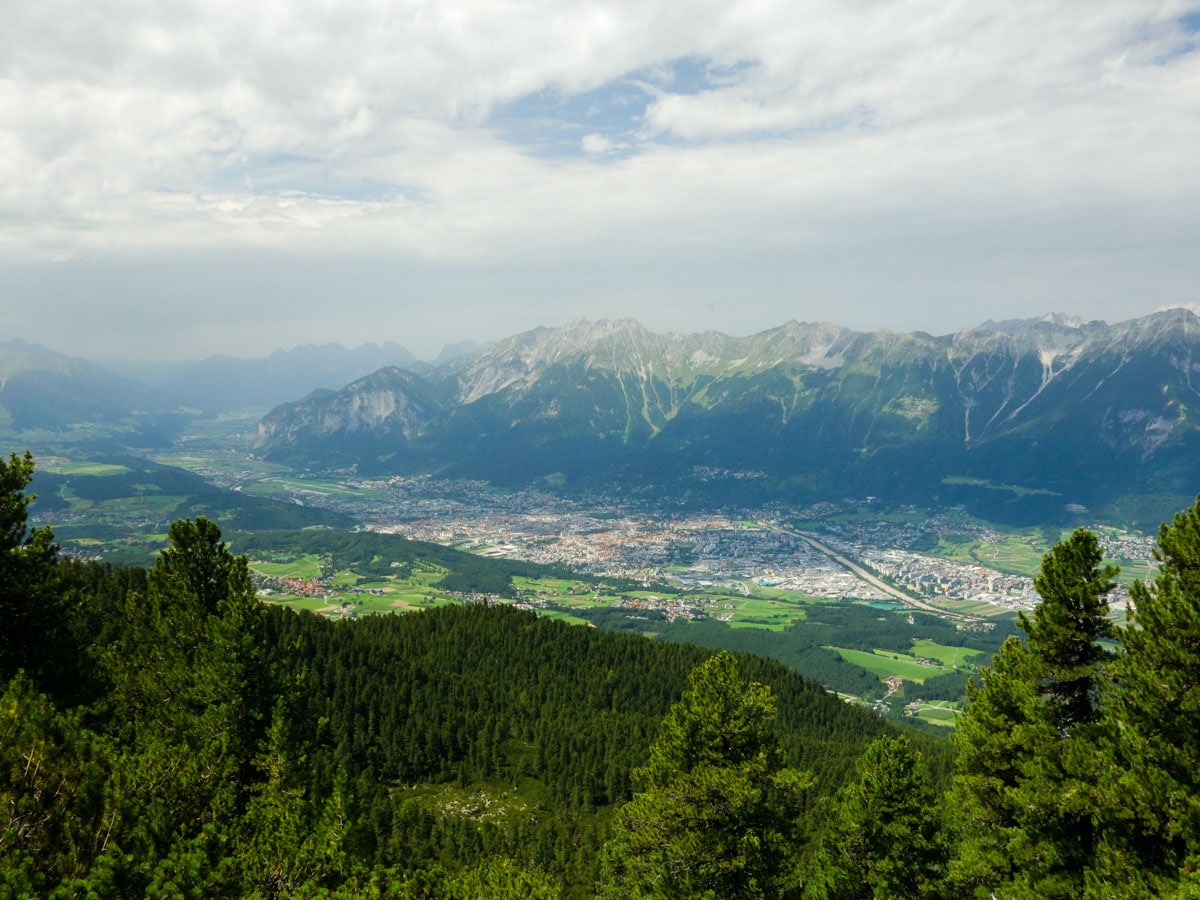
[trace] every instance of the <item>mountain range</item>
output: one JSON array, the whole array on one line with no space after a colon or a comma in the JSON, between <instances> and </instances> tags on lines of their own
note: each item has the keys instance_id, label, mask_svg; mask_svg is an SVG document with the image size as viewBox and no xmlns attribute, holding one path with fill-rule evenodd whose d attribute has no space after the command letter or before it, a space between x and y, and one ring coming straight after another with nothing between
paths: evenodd
<instances>
[{"instance_id":1,"label":"mountain range","mask_svg":"<svg viewBox=\"0 0 1200 900\"><path fill-rule=\"evenodd\" d=\"M668 496L682 503L790 501L873 496L893 502L959 504L994 518L1024 521L1099 514L1129 521L1153 518L1190 501L1200 486L1200 318L1182 307L1116 324L1057 318L993 322L945 336L855 331L835 325L791 323L749 337L651 332L632 320L574 323L522 333L423 373L387 366L336 391L323 390L270 411L259 426L259 451L268 458L308 468L352 468L361 473L431 472L514 487L530 485Z\"/></svg>"},{"instance_id":2,"label":"mountain range","mask_svg":"<svg viewBox=\"0 0 1200 900\"><path fill-rule=\"evenodd\" d=\"M254 361L222 357L172 364L114 363L108 368L19 341L0 342L0 429L20 444L28 434L67 433L111 450L164 445L187 422L232 411L272 410L260 420L256 453L304 469L479 478L500 486L602 491L696 505L875 497L893 504L960 505L991 519L1026 523L1095 517L1150 526L1192 500L1200 486L1200 318L1179 307L1121 323L1085 322L1059 317L993 322L947 335L855 331L838 325L791 323L754 335L654 333L632 320L576 321L559 328L538 328L483 347L451 346L436 363L418 362L399 344L301 347Z\"/></svg>"}]
</instances>

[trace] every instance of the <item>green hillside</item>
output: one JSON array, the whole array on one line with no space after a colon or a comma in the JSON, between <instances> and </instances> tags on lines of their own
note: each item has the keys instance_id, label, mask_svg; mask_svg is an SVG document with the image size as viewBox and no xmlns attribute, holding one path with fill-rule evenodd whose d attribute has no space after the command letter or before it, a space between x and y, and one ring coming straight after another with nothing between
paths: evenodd
<instances>
[{"instance_id":1,"label":"green hillside","mask_svg":"<svg viewBox=\"0 0 1200 900\"><path fill-rule=\"evenodd\" d=\"M1054 546L1035 581L1043 601L995 653L958 719L953 743L897 729L774 661L565 624L508 606L481 603L337 621L258 602L246 558L230 553L216 524L202 517L175 521L152 570L61 559L49 530L27 527L32 458L12 455L0 474L0 810L0 895L18 897L240 896L281 898L554 897L1191 897L1200 830L1200 748L1195 721L1200 615L1200 503L1179 514L1159 533L1160 568L1152 584L1133 584L1135 613L1127 627L1113 626L1107 599L1116 582L1095 535L1081 528ZM959 691L966 652L933 633L917 642L898 629L890 651L853 611L834 606L825 625L855 652L929 670L921 690ZM383 563L382 546L346 534L333 550L351 565ZM933 727L956 713L931 701L918 714ZM290 561L311 570L321 556L308 552Z\"/></svg>"},{"instance_id":2,"label":"green hillside","mask_svg":"<svg viewBox=\"0 0 1200 900\"><path fill-rule=\"evenodd\" d=\"M180 889L236 895L301 896L320 888L352 890L384 871L399 885L453 880L498 857L513 860L517 872L539 873L566 896L591 896L612 810L634 792L633 770L643 761L664 715L706 650L572 626L507 607L453 606L408 616L379 616L341 623L256 602L244 559L228 554L213 523L200 519L174 523L170 543L151 571L56 561L51 548L36 566L27 552L17 571L6 561L5 578L17 575L40 602L26 607L6 592L1 598L9 624L0 654L7 690L0 712L0 797L30 811L33 827L0 827L0 887L21 897L78 889L100 896L140 896ZM778 710L773 731L788 761L820 779L813 797L834 789L865 744L887 730L885 724L771 661L743 658L743 675L770 685ZM37 772L9 763L31 751L40 755Z\"/></svg>"}]
</instances>

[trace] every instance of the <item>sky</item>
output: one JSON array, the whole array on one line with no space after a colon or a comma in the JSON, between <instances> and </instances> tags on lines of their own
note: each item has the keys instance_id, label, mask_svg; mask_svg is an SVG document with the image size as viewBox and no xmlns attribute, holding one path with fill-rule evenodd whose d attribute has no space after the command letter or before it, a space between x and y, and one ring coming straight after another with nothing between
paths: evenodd
<instances>
[{"instance_id":1,"label":"sky","mask_svg":"<svg viewBox=\"0 0 1200 900\"><path fill-rule=\"evenodd\" d=\"M9 5L0 40L0 339L24 338L76 356L156 359L259 355L304 343L394 341L429 359L448 341L485 341L572 319L634 317L653 330L750 334L794 320L945 334L989 320L1059 313L1114 322L1200 299L1200 2L1005 0L342 0L41 0Z\"/></svg>"}]
</instances>

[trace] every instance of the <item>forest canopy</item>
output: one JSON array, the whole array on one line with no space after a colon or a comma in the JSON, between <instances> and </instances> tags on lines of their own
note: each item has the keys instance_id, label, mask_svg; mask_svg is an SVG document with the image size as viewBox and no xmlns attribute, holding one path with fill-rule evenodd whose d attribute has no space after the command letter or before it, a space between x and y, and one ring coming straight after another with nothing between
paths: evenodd
<instances>
[{"instance_id":1,"label":"forest canopy","mask_svg":"<svg viewBox=\"0 0 1200 900\"><path fill-rule=\"evenodd\" d=\"M177 520L153 568L124 568L63 558L49 529L29 527L31 456L0 458L0 893L16 897L584 897L610 893L656 897L1111 897L1194 896L1200 885L1200 503L1177 515L1158 535L1159 574L1134 588L1127 621L1114 625L1106 600L1115 576L1091 533L1079 530L1046 554L1036 586L1043 600L986 667L951 742L898 730L773 660L562 624L509 607L471 605L337 622L259 602L245 565L206 518Z\"/></svg>"}]
</instances>

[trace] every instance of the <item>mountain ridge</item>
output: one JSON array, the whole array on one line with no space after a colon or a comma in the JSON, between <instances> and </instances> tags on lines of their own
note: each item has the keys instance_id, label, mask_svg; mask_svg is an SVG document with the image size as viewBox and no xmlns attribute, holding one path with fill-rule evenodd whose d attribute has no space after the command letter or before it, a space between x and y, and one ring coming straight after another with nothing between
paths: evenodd
<instances>
[{"instance_id":1,"label":"mountain ridge","mask_svg":"<svg viewBox=\"0 0 1200 900\"><path fill-rule=\"evenodd\" d=\"M140 427L149 419L168 410L171 405L168 398L147 385L120 375L90 361L62 354L38 344L20 340L0 341L0 425L17 429L47 429L68 427L82 421L99 422L126 427Z\"/></svg>"},{"instance_id":2,"label":"mountain ridge","mask_svg":"<svg viewBox=\"0 0 1200 900\"><path fill-rule=\"evenodd\" d=\"M1131 490L1165 491L1176 505L1200 483L1196 460L1200 434L1188 411L1200 405L1200 319L1187 309L1171 309L1113 325L1055 317L995 323L942 336L884 331L858 332L829 323L789 323L746 337L701 333L654 333L634 320L576 320L558 329L540 328L512 336L433 371L373 382L374 404L358 403L378 414L358 419L351 448L336 428L319 433L298 425L292 403L279 406L260 421L259 448L269 458L320 467L324 455L364 471L432 471L514 485L552 481L582 488L618 484L696 495L690 472L697 467L759 472L762 490L733 492L797 498L823 491L961 498L969 489L945 490L946 478L1018 486L1059 497L1060 506L1091 506L1103 499L1098 488L1085 486L1080 468L1094 470L1094 480L1125 479ZM320 402L353 406L350 396L365 389L358 381Z\"/></svg>"}]
</instances>

